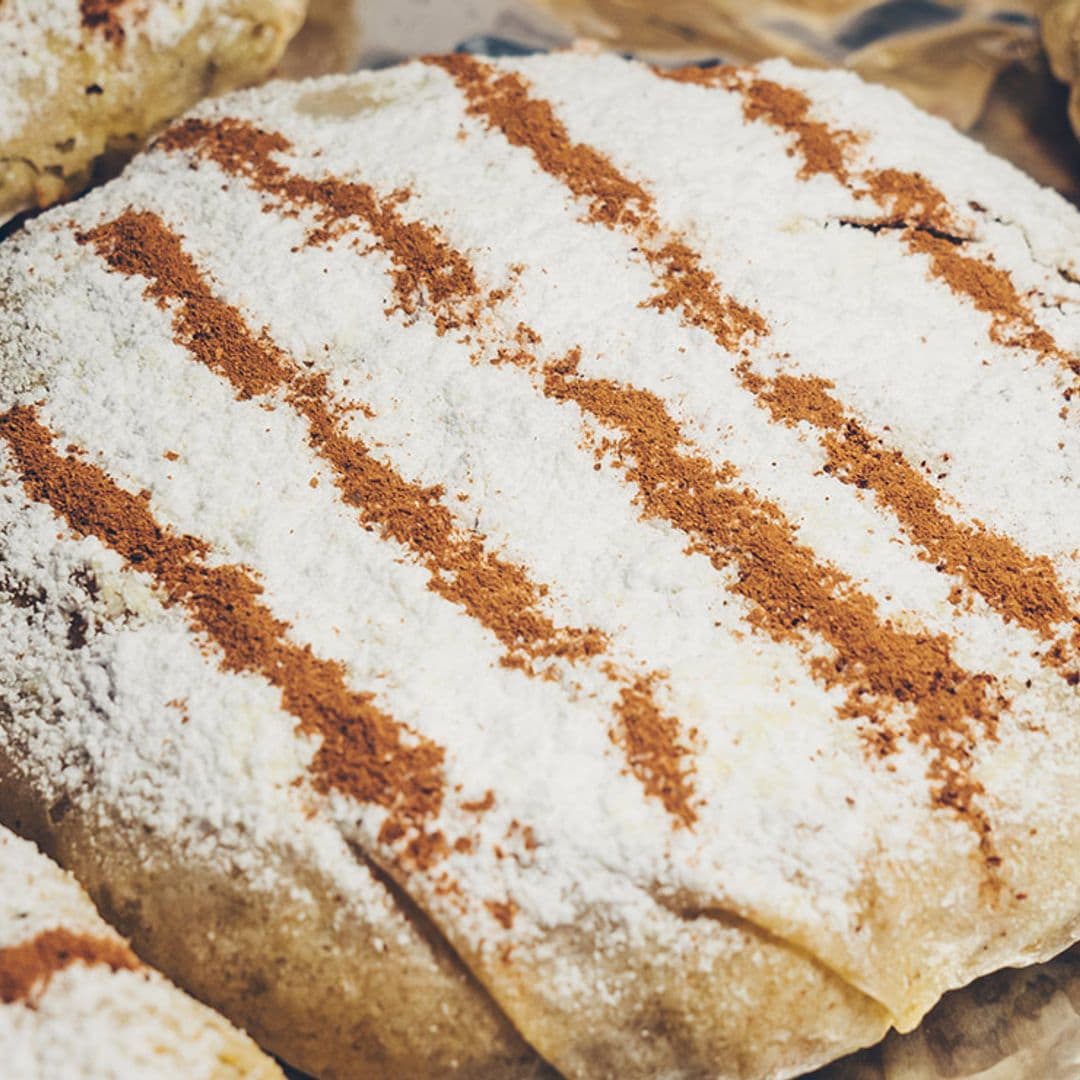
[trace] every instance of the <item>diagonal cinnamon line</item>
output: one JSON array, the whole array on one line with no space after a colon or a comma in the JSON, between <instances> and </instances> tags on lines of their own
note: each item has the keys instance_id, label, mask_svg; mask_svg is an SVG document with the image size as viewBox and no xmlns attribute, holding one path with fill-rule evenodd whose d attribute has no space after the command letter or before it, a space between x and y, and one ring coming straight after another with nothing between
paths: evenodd
<instances>
[{"instance_id":1,"label":"diagonal cinnamon line","mask_svg":"<svg viewBox=\"0 0 1080 1080\"><path fill-rule=\"evenodd\" d=\"M680 236L662 230L651 196L642 185L626 178L607 157L588 145L574 142L548 101L531 96L526 82L516 72L502 72L466 53L426 58L426 62L447 71L465 96L468 113L481 118L501 132L512 145L529 149L540 168L566 185L574 195L588 202L588 220L635 236L641 252L657 276L660 294L642 305L662 311L678 311L691 324L705 327L729 350L767 333L767 324L761 314L725 295L718 280Z\"/></svg>"},{"instance_id":2,"label":"diagonal cinnamon line","mask_svg":"<svg viewBox=\"0 0 1080 1080\"><path fill-rule=\"evenodd\" d=\"M6 1005L17 1003L35 1003L45 991L53 977L72 965L106 966L115 972L122 970L137 971L142 965L123 941L74 932L64 927L40 932L29 941L0 949L0 1002Z\"/></svg>"},{"instance_id":3,"label":"diagonal cinnamon line","mask_svg":"<svg viewBox=\"0 0 1080 1080\"><path fill-rule=\"evenodd\" d=\"M259 601L262 589L250 572L238 565L212 565L210 547L204 540L159 525L143 500L120 487L99 468L70 453L62 455L53 447L53 436L30 407L17 406L0 416L0 436L12 450L26 492L35 501L49 505L80 537L93 537L122 557L130 568L150 575L167 604L182 608L194 629L217 646L222 670L260 675L281 692L281 707L296 719L298 731L321 740L311 766L315 789L324 793L335 790L388 811L381 838L390 843L407 833L411 838L406 852L423 868L445 851L443 834L425 834L424 823L439 813L444 795L443 748L404 727L374 704L372 695L350 689L342 663L317 657L308 645L298 645L289 639L289 626Z\"/></svg>"},{"instance_id":4,"label":"diagonal cinnamon line","mask_svg":"<svg viewBox=\"0 0 1080 1080\"><path fill-rule=\"evenodd\" d=\"M984 259L962 253L966 242L946 197L922 173L891 168L853 172L848 162L849 151L863 140L855 133L813 119L813 101L802 91L763 78L750 71L728 67L705 69L691 67L671 71L654 69L661 78L723 89L741 94L745 119L763 122L791 137L789 153L802 159L798 175L804 179L827 173L859 197L869 196L887 216L860 224L895 228L909 251L928 257L931 274L990 318L989 337L1002 346L1030 349L1043 358L1056 358L1075 375L1080 375L1080 358L1060 348L1050 333L1041 327L1019 293L1009 273Z\"/></svg>"},{"instance_id":5,"label":"diagonal cinnamon line","mask_svg":"<svg viewBox=\"0 0 1080 1080\"><path fill-rule=\"evenodd\" d=\"M792 428L804 422L815 429L826 456L825 472L846 484L871 492L879 506L891 511L908 537L939 570L963 581L1007 622L1023 626L1051 645L1041 656L1044 663L1059 668L1070 683L1080 681L1080 673L1065 666L1067 652L1074 663L1080 648L1080 613L1075 612L1048 557L1029 555L1009 537L986 528L981 522L959 522L941 507L941 493L897 451L888 447L847 412L832 393L832 383L818 377L781 374L770 380L761 376L744 360L735 368L739 379L774 419ZM1056 636L1062 628L1072 633L1069 645Z\"/></svg>"},{"instance_id":6,"label":"diagonal cinnamon line","mask_svg":"<svg viewBox=\"0 0 1080 1080\"><path fill-rule=\"evenodd\" d=\"M929 259L931 273L946 282L953 291L966 297L975 308L990 317L989 337L1001 346L1026 349L1045 357L1055 357L1075 375L1080 376L1080 358L1064 352L1049 332L1040 327L1018 293L1009 273L979 258L962 254L963 241L958 243L916 225L907 225L900 235L911 252L924 255Z\"/></svg>"},{"instance_id":7,"label":"diagonal cinnamon line","mask_svg":"<svg viewBox=\"0 0 1080 1080\"><path fill-rule=\"evenodd\" d=\"M833 130L825 124L812 118L809 99L774 82L754 77L748 70L726 65L719 65L707 68L692 65L675 69L653 68L654 73L662 78L678 82L740 91L743 96L743 113L747 120L762 120L789 133L794 139L788 154L802 158L799 174L804 180L819 174L831 174L843 183L850 180L845 151L859 141L854 132Z\"/></svg>"},{"instance_id":8,"label":"diagonal cinnamon line","mask_svg":"<svg viewBox=\"0 0 1080 1080\"><path fill-rule=\"evenodd\" d=\"M618 699L613 710L619 725L610 732L611 740L622 749L629 769L648 795L659 800L675 822L690 829L697 822L696 797L693 781L694 766L691 752L686 746L679 719L663 714L656 701L654 690L658 675L629 679L612 670L608 676L620 685ZM689 735L692 739L697 732L691 731Z\"/></svg>"},{"instance_id":9,"label":"diagonal cinnamon line","mask_svg":"<svg viewBox=\"0 0 1080 1080\"><path fill-rule=\"evenodd\" d=\"M302 208L313 212L318 226L307 235L307 244L328 245L362 221L376 240L376 246L390 257L396 302L387 311L413 316L424 306L434 309L440 332L476 324L479 292L470 262L451 248L434 230L402 216L398 208L408 197L408 192L398 192L388 198L379 198L370 185L328 177L313 180L291 172L274 157L288 152L292 147L282 134L265 131L241 120L227 118L214 122L197 119L184 120L166 131L154 145L169 152L198 149L199 155L218 164L227 173L244 178L253 188L275 199L282 213L297 215Z\"/></svg>"},{"instance_id":10,"label":"diagonal cinnamon line","mask_svg":"<svg viewBox=\"0 0 1080 1080\"><path fill-rule=\"evenodd\" d=\"M1053 646L1040 655L1043 662L1074 678L1065 661L1068 649L1054 638L1058 626L1072 624L1072 651L1080 653L1080 617L1074 611L1048 558L1028 556L1014 542L979 525L958 524L939 506L940 496L914 467L872 435L831 396L822 398L817 380L786 377L765 394L766 383L744 359L738 367L743 384L775 418L789 424L802 421L815 426L826 449L844 466L833 472L844 483L872 488L878 503L895 514L907 534L947 572L955 575L1003 617L1033 630ZM632 212L593 216L599 223L629 231L651 262L657 258L650 239L665 234L651 200L642 186L623 176L611 161L585 145L573 144L548 103L531 97L519 75L498 73L492 66L465 55L431 60L449 72L466 97L469 112L483 117L514 145L529 149L543 170L561 179L574 194L596 199L596 189L606 194L608 210L615 192L632 193ZM910 247L930 255L935 272L962 286L978 309L993 313L992 336L1013 343L1020 340L1042 352L1056 346L1029 318L1006 272L959 253L946 236L957 229L945 196L921 174L884 169L861 175L868 194L904 221ZM656 70L662 77L740 92L746 119L766 122L793 136L791 152L801 157L800 176L829 174L848 187L854 183L845 156L860 141L856 133L836 130L812 118L812 103L805 94L732 67ZM724 327L706 313L724 302L715 278L698 273L702 260L691 251L685 272L675 277L679 288L693 295L693 303L666 296L647 305L663 309L681 306L687 321L711 332L721 348L732 347ZM799 390L801 408L782 392Z\"/></svg>"},{"instance_id":11,"label":"diagonal cinnamon line","mask_svg":"<svg viewBox=\"0 0 1080 1080\"><path fill-rule=\"evenodd\" d=\"M606 645L600 630L557 626L541 609L547 588L531 580L523 567L488 551L480 535L460 527L443 501L443 489L412 483L374 456L362 440L345 432L344 417L337 413L324 375L306 372L271 341L253 334L240 311L217 297L175 233L154 213L131 211L80 236L80 242L91 244L115 271L147 279L146 295L171 308L177 340L199 361L229 381L244 399L282 391L288 404L307 422L310 448L331 467L342 501L360 512L360 521L407 548L428 571L430 589L460 607L492 633L506 649L503 660L507 665L528 669L537 662L555 658L574 662L601 653ZM455 292L441 292L438 302L450 310L459 298Z\"/></svg>"},{"instance_id":12,"label":"diagonal cinnamon line","mask_svg":"<svg viewBox=\"0 0 1080 1080\"><path fill-rule=\"evenodd\" d=\"M304 372L275 344L252 333L239 310L216 297L178 238L157 215L129 210L117 219L80 236L80 242L92 244L115 271L148 279L147 296L172 307L176 338L201 362L230 381L242 398L283 391L286 401L307 422L310 447L331 466L342 500L359 511L361 522L406 547L429 572L429 588L476 619L506 648L502 663L534 675L545 661L584 662L605 655L609 643L601 630L557 626L541 609L549 587L532 580L523 566L503 560L485 547L482 536L460 527L442 501L443 489L414 484L374 457L361 440L345 433L323 375ZM697 821L691 752L680 739L678 722L662 714L654 699L654 679L634 679L616 709L620 745L626 748L628 767L649 795L658 799L677 823L689 827ZM246 130L230 123L211 140L212 152L220 164L242 160L234 140ZM431 292L429 299L446 325L463 296L454 291ZM442 242L429 239L411 258L438 248L449 265L467 267L466 279L473 280L471 265ZM294 192L307 191L312 184L285 173L279 189ZM625 681L608 662L603 671L615 682ZM420 235L427 227L412 222L411 235ZM394 274L411 273L409 266L395 268Z\"/></svg>"}]
</instances>

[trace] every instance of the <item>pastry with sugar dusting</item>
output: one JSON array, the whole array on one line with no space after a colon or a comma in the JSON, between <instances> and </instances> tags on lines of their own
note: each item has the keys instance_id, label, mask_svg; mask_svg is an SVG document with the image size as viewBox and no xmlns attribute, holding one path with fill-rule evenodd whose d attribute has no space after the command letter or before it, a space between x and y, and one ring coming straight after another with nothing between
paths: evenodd
<instances>
[{"instance_id":1,"label":"pastry with sugar dusting","mask_svg":"<svg viewBox=\"0 0 1080 1080\"><path fill-rule=\"evenodd\" d=\"M991 971L1052 956L1076 939L1080 913L1076 788L1080 725L1080 447L1072 401L1080 374L1076 211L890 91L784 64L662 72L613 57L568 53L493 62L458 55L209 101L168 129L118 180L35 221L0 248L0 716L0 816L28 821L153 962L312 1075L791 1077L917 1022L943 993Z\"/></svg>"},{"instance_id":2,"label":"pastry with sugar dusting","mask_svg":"<svg viewBox=\"0 0 1080 1080\"><path fill-rule=\"evenodd\" d=\"M26 1077L63 1077L80 1080L110 1077L170 1078L181 1076L204 1080L283 1080L281 1070L245 1035L141 964L124 940L102 920L77 882L27 842L0 828L0 1038L6 1075Z\"/></svg>"},{"instance_id":3,"label":"pastry with sugar dusting","mask_svg":"<svg viewBox=\"0 0 1080 1080\"><path fill-rule=\"evenodd\" d=\"M9 0L0 4L0 224L21 211L47 206L79 191L129 158L149 135L204 97L258 82L269 72L302 22L306 0Z\"/></svg>"}]
</instances>

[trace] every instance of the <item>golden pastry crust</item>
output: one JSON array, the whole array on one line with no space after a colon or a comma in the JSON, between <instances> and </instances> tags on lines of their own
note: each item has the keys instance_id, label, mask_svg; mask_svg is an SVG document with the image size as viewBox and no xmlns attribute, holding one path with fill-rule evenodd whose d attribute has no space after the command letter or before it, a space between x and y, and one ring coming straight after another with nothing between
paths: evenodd
<instances>
[{"instance_id":1,"label":"golden pastry crust","mask_svg":"<svg viewBox=\"0 0 1080 1080\"><path fill-rule=\"evenodd\" d=\"M195 872L166 836L145 832L134 848L114 819L67 804L48 806L40 797L42 780L28 782L7 753L0 752L0 819L14 823L75 874L109 920L129 938L142 957L247 1030L279 1056L318 1077L450 1076L473 1080L541 1077L545 1068L419 912L358 856L358 871L370 877L371 903L349 907L335 883L299 858L273 860L273 889L262 887L241 871L206 862Z\"/></svg>"},{"instance_id":2,"label":"golden pastry crust","mask_svg":"<svg viewBox=\"0 0 1080 1080\"><path fill-rule=\"evenodd\" d=\"M108 175L140 147L147 136L201 98L257 82L267 74L302 21L306 0L190 0L168 5L155 0L121 0L120 4L65 1L39 13L34 2L0 11L0 66L6 121L0 123L0 224L23 210L44 207L79 192L99 176Z\"/></svg>"}]
</instances>

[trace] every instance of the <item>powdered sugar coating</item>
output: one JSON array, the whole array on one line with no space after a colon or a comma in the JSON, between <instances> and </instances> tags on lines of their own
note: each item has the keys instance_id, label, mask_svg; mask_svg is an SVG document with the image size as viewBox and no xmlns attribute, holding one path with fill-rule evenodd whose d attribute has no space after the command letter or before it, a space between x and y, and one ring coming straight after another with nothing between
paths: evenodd
<instances>
[{"instance_id":1,"label":"powdered sugar coating","mask_svg":"<svg viewBox=\"0 0 1080 1080\"><path fill-rule=\"evenodd\" d=\"M444 749L445 797L433 822L452 846L434 868L414 865L385 837L388 809L301 785L314 750L264 679L218 670L213 649L193 643L184 618L94 539L45 539L57 527L45 507L28 505L7 449L7 564L30 589L44 582L52 602L108 615L72 590L71 561L88 557L110 589L135 589L148 605L107 656L65 655L63 620L11 611L11 642L49 662L3 671L14 727L32 732L56 708L66 717L58 746L40 743L32 758L53 764L78 743L94 764L72 767L71 789L93 773L97 798L161 829L196 833L208 850L239 827L260 839L235 856L259 863L262 848L334 833L382 862L499 994L502 956L550 957L551 938L599 911L598 956L654 947L688 953L686 912L720 909L800 945L908 1023L946 987L1058 943L1075 918L1076 865L1039 866L1064 857L1077 749L1076 689L1032 655L1044 646L1033 632L997 616L979 596L957 607L954 579L919 557L890 513L823 470L822 449L806 428L770 422L710 333L648 303L658 278L633 232L600 226L559 180L474 114L445 72L413 64L389 73L254 91L199 110L280 133L291 147L274 155L293 175L369 184L407 220L428 224L469 261L483 290L508 290L467 329L440 333L437 304L394 313L394 255L357 219L339 239L312 244L318 217L187 151L158 148L72 211L46 218L2 255L0 279L16 300L0 314L4 407L35 404L59 451L70 441L126 492L145 491L157 522L207 541L214 561L252 568L268 610L406 728ZM1029 551L1045 555L1076 598L1076 520L1061 511L1080 463L1074 420L1058 415L1068 377L1051 361L988 341L986 316L963 303L890 238L840 224L866 205L827 175L800 180L784 134L745 120L736 94L673 83L617 59L562 55L514 63L579 143L594 146L649 191L663 225L692 245L731 298L760 312L770 332L745 349L764 375L791 370L829 377L846 406L915 461L933 461L936 485L959 518L989 520ZM647 390L678 423L686 444L779 508L806 544L907 633L948 636L957 664L991 677L1009 703L997 717L996 740L972 736L971 761L1003 860L993 904L973 830L931 800L926 748L904 739L880 762L869 756L858 722L837 716L846 694L819 674L833 653L821 640L805 649L756 629L734 565L718 568L669 521L646 516L602 422L543 392L542 362L581 350L575 375ZM547 679L503 664L504 649L485 625L429 587L429 573L405 546L359 526L297 410L281 390L245 399L176 335L176 301L148 299L146 275L117 273L79 233L118 219L132 206L165 222L218 294L301 368L325 373L333 400L358 407L341 424L407 480L441 487L460 527L546 585L544 609L558 625L598 627L610 642L604 660L636 675L662 672L655 695L693 748L696 827L680 829L633 772L612 734L618 689L601 662L555 663ZM851 76L821 76L766 64L763 76L804 88L827 116L867 134L852 160L924 170L952 199L964 199L969 144ZM1000 164L979 156L987 190L974 249L992 251L1024 287L1049 290L1053 273L1016 240L1079 229L1074 214ZM537 993L556 1014L603 990L602 965L574 957ZM167 744L174 769L152 796L132 780L147 769L138 747ZM540 336L537 365L489 362L523 324ZM88 685L105 671L118 695L95 698L105 723L88 716ZM1063 348L1075 347L1075 320L1047 321ZM1017 226L985 221L1000 199ZM170 720L168 701L183 697L190 722ZM730 935L702 930L719 959ZM620 120L623 101L640 102L633 125Z\"/></svg>"}]
</instances>

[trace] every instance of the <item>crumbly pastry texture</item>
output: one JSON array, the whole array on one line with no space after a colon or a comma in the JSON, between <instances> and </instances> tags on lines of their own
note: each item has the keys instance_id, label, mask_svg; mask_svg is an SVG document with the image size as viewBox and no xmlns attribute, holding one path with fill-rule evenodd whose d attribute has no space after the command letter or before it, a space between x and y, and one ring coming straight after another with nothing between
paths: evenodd
<instances>
[{"instance_id":1,"label":"crumbly pastry texture","mask_svg":"<svg viewBox=\"0 0 1080 1080\"><path fill-rule=\"evenodd\" d=\"M302 22L305 0L5 0L0 5L0 223L23 210L47 206L84 188L96 175L113 170L140 147L147 136L205 96L255 83L266 75Z\"/></svg>"},{"instance_id":2,"label":"crumbly pastry texture","mask_svg":"<svg viewBox=\"0 0 1080 1080\"><path fill-rule=\"evenodd\" d=\"M77 882L24 840L3 829L0 833L0 1040L6 1073L26 1077L66 1076L80 1080L187 1077L197 1080L281 1079L281 1072L249 1039L203 1005L197 1003L141 964L122 938L103 921Z\"/></svg>"},{"instance_id":3,"label":"crumbly pastry texture","mask_svg":"<svg viewBox=\"0 0 1080 1080\"><path fill-rule=\"evenodd\" d=\"M1080 372L1079 217L1065 202L886 90L784 64L662 72L611 57L569 53L493 63L458 55L368 74L255 90L209 103L174 125L119 180L37 220L0 249L0 588L0 811L55 851L149 958L301 1067L319 1075L519 1075L551 1066L567 1076L787 1077L917 1022L943 992L990 971L1051 956L1078 936L1076 778L1080 729L1080 524L1073 510L1080 451L1072 399Z\"/></svg>"}]
</instances>

